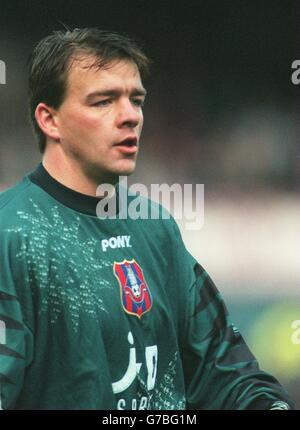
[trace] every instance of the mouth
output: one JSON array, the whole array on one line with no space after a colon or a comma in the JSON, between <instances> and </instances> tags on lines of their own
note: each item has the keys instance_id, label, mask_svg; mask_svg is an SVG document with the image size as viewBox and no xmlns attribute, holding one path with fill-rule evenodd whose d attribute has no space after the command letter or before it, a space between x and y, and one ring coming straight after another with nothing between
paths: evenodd
<instances>
[{"instance_id":1,"label":"mouth","mask_svg":"<svg viewBox=\"0 0 300 430\"><path fill-rule=\"evenodd\" d=\"M138 147L138 142L137 137L128 137L122 140L122 141L115 144L113 146L117 148L123 153L129 155L133 155L137 153Z\"/></svg>"},{"instance_id":2,"label":"mouth","mask_svg":"<svg viewBox=\"0 0 300 430\"><path fill-rule=\"evenodd\" d=\"M123 147L127 147L129 148L138 146L137 145L137 138L135 137L128 137L118 143L114 144L114 146Z\"/></svg>"}]
</instances>

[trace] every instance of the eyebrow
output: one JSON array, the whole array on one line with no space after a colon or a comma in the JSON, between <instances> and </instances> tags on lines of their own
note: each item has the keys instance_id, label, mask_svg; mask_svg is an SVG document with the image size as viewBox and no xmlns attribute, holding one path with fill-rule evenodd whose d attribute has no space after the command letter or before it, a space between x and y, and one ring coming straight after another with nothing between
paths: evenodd
<instances>
[{"instance_id":1,"label":"eyebrow","mask_svg":"<svg viewBox=\"0 0 300 430\"><path fill-rule=\"evenodd\" d=\"M108 90L95 91L91 93L90 93L86 96L86 100L89 101L90 101L96 97L111 96L116 96L121 94L121 90L117 89L106 89ZM134 88L130 93L131 96L146 96L147 92L144 88Z\"/></svg>"}]
</instances>

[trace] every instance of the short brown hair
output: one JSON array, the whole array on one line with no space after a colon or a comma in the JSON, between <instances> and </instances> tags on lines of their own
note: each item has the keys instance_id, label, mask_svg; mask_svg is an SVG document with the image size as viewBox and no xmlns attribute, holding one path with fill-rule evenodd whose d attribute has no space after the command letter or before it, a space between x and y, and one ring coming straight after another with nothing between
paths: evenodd
<instances>
[{"instance_id":1,"label":"short brown hair","mask_svg":"<svg viewBox=\"0 0 300 430\"><path fill-rule=\"evenodd\" d=\"M77 28L73 30L61 31L55 31L50 35L42 39L35 47L29 59L29 93L30 115L31 122L38 139L40 151L43 153L46 145L46 137L40 128L35 118L35 110L38 103L43 102L56 109L60 106L63 101L65 96L67 79L70 60L75 54L82 54L93 55L100 60L96 66L102 67L117 59L128 59L134 62L137 66L143 79L149 72L149 60L133 39L126 36L111 32L100 30L96 28L87 28L79 29Z\"/></svg>"}]
</instances>

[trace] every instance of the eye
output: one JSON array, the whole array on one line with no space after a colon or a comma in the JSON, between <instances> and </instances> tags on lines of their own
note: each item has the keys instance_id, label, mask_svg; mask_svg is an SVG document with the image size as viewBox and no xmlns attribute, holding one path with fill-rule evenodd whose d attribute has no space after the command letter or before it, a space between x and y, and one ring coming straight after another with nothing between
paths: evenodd
<instances>
[{"instance_id":1,"label":"eye","mask_svg":"<svg viewBox=\"0 0 300 430\"><path fill-rule=\"evenodd\" d=\"M144 105L145 100L144 99L140 99L136 98L137 99L132 99L132 103L136 106L139 107L143 107Z\"/></svg>"},{"instance_id":2,"label":"eye","mask_svg":"<svg viewBox=\"0 0 300 430\"><path fill-rule=\"evenodd\" d=\"M111 99L103 99L105 100L101 100L96 102L92 104L92 106L97 107L104 107L109 105L112 101Z\"/></svg>"}]
</instances>

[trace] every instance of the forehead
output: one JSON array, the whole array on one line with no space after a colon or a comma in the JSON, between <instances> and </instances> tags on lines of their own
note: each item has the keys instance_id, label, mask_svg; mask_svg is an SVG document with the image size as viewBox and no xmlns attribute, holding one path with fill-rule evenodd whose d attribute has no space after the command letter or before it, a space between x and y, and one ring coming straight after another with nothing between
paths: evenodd
<instances>
[{"instance_id":1,"label":"forehead","mask_svg":"<svg viewBox=\"0 0 300 430\"><path fill-rule=\"evenodd\" d=\"M80 56L72 59L69 66L67 78L67 91L69 92L75 90L88 91L96 86L97 87L103 87L115 85L137 86L142 86L140 74L137 66L132 60L122 59L113 60L105 65L101 65L101 59L91 56Z\"/></svg>"}]
</instances>

